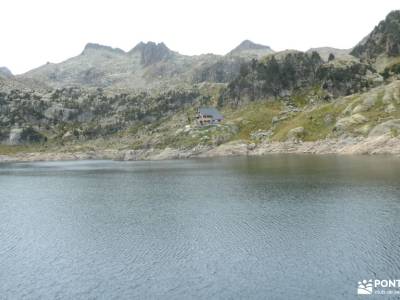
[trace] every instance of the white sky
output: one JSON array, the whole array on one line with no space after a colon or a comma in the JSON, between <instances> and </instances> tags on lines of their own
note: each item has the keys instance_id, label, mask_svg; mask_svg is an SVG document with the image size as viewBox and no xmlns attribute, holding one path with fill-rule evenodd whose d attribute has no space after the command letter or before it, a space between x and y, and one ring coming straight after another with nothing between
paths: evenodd
<instances>
[{"instance_id":1,"label":"white sky","mask_svg":"<svg viewBox=\"0 0 400 300\"><path fill-rule=\"evenodd\" d=\"M87 42L93 42L129 50L141 41L165 42L168 47L183 54L195 54L208 53L225 54L245 39L270 46L275 50L293 49L306 50L311 47L330 46L338 48L350 48L371 31L375 25L392 10L400 8L400 0L270 0L197 0L144 0L138 1L130 0L0 0L0 29L0 66L7 66L13 73L18 74L39 66L47 62L59 62L79 54Z\"/></svg>"}]
</instances>

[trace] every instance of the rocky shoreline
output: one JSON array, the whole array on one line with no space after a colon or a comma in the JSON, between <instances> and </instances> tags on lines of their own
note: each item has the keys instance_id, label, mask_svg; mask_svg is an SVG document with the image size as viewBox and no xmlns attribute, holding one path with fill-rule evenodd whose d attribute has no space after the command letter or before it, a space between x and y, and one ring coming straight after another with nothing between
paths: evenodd
<instances>
[{"instance_id":1,"label":"rocky shoreline","mask_svg":"<svg viewBox=\"0 0 400 300\"><path fill-rule=\"evenodd\" d=\"M295 153L314 154L318 155L325 154L352 155L391 155L400 156L400 137L393 137L388 134L377 137L359 138L353 138L329 139L312 142L298 142L294 141L278 142L267 142L259 144L248 143L244 141L235 141L223 144L217 147L200 146L190 149L175 149L171 148L159 149L121 150L100 150L85 152L44 152L20 153L13 155L0 155L0 162L22 162L45 161L89 160L110 160L129 161L152 160L185 159L200 157L248 156L257 156L266 155L272 153Z\"/></svg>"}]
</instances>

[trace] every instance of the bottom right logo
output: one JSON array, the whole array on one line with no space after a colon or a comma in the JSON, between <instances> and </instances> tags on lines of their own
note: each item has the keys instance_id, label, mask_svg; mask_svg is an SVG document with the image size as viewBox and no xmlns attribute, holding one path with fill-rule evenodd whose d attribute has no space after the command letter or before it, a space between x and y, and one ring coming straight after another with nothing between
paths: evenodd
<instances>
[{"instance_id":1,"label":"bottom right logo","mask_svg":"<svg viewBox=\"0 0 400 300\"><path fill-rule=\"evenodd\" d=\"M373 292L373 283L372 279L368 280L363 280L358 282L357 294L360 295L371 295Z\"/></svg>"},{"instance_id":2,"label":"bottom right logo","mask_svg":"<svg viewBox=\"0 0 400 300\"><path fill-rule=\"evenodd\" d=\"M400 279L381 279L383 280L377 279L370 279L368 280L358 281L357 290L358 295L393 295L400 296Z\"/></svg>"}]
</instances>

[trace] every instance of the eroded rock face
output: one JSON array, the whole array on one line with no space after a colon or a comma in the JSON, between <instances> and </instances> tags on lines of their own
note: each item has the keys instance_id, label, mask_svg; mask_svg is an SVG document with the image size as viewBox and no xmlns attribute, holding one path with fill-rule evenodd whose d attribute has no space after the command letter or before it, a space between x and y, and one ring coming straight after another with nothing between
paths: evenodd
<instances>
[{"instance_id":1,"label":"eroded rock face","mask_svg":"<svg viewBox=\"0 0 400 300\"><path fill-rule=\"evenodd\" d=\"M7 142L11 145L19 145L21 143L21 139L22 129L20 128L12 128L9 135L9 141Z\"/></svg>"},{"instance_id":2,"label":"eroded rock face","mask_svg":"<svg viewBox=\"0 0 400 300\"><path fill-rule=\"evenodd\" d=\"M303 90L309 90L317 86L323 91L323 95L316 95L305 100L310 104L312 104L319 100L329 98L353 94L381 84L380 75L368 64L355 61L348 61L342 64L325 63L321 58L317 52L308 53L296 52L290 52L283 54L274 54L260 61L255 60L241 66L239 74L234 80L230 82L227 89L221 98L221 103L235 106L244 104L249 101L266 98L289 98L295 95L296 91Z\"/></svg>"},{"instance_id":3,"label":"eroded rock face","mask_svg":"<svg viewBox=\"0 0 400 300\"><path fill-rule=\"evenodd\" d=\"M77 111L78 110L65 108L60 105L55 105L50 107L45 111L44 112L44 116L49 119L53 119L59 121L63 121L63 122L67 121L72 118L71 117L77 113Z\"/></svg>"},{"instance_id":4,"label":"eroded rock face","mask_svg":"<svg viewBox=\"0 0 400 300\"><path fill-rule=\"evenodd\" d=\"M139 52L141 56L141 64L145 66L147 66L158 62L162 60L167 59L173 56L173 52L163 43L159 43L157 44L153 42L151 42L145 43L141 42L132 49L131 52Z\"/></svg>"},{"instance_id":5,"label":"eroded rock face","mask_svg":"<svg viewBox=\"0 0 400 300\"><path fill-rule=\"evenodd\" d=\"M36 143L43 142L46 140L44 136L35 130L31 127L27 127L29 128L14 128L10 130L10 132L8 142L9 145L18 145L32 143Z\"/></svg>"}]
</instances>

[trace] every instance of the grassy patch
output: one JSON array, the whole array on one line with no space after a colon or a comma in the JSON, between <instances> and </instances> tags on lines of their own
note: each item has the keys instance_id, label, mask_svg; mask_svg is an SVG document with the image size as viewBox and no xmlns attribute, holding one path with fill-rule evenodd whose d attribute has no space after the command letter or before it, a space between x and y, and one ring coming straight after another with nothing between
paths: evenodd
<instances>
[{"instance_id":1,"label":"grassy patch","mask_svg":"<svg viewBox=\"0 0 400 300\"><path fill-rule=\"evenodd\" d=\"M395 128L391 128L391 136L394 137L398 137L400 133L399 130Z\"/></svg>"},{"instance_id":2,"label":"grassy patch","mask_svg":"<svg viewBox=\"0 0 400 300\"><path fill-rule=\"evenodd\" d=\"M238 131L233 139L243 139L245 140L250 139L250 134L258 130L267 130L271 128L272 124L272 118L277 115L282 109L283 105L279 102L264 102L254 102L246 105L235 110L229 109L225 109L223 112L225 118L225 122L230 122L238 127Z\"/></svg>"},{"instance_id":3,"label":"grassy patch","mask_svg":"<svg viewBox=\"0 0 400 300\"><path fill-rule=\"evenodd\" d=\"M47 147L42 145L37 145L33 144L31 145L0 145L0 155L14 155L20 153L38 152L42 152L46 151Z\"/></svg>"},{"instance_id":4,"label":"grassy patch","mask_svg":"<svg viewBox=\"0 0 400 300\"><path fill-rule=\"evenodd\" d=\"M378 97L373 106L367 111L363 113L364 116L368 118L368 124L372 127L380 123L387 119L393 115L387 112L385 112L385 105L383 101L384 92L383 91L378 94Z\"/></svg>"},{"instance_id":5,"label":"grassy patch","mask_svg":"<svg viewBox=\"0 0 400 300\"><path fill-rule=\"evenodd\" d=\"M278 141L282 141L286 139L289 131L294 128L299 127L303 127L305 131L304 141L313 141L326 138L332 131L334 127L336 118L343 110L346 104L338 105L330 104L326 104L315 109L311 111L306 112L302 112L290 119L284 121L277 126L272 140ZM328 116L332 120L328 123L325 118Z\"/></svg>"}]
</instances>

